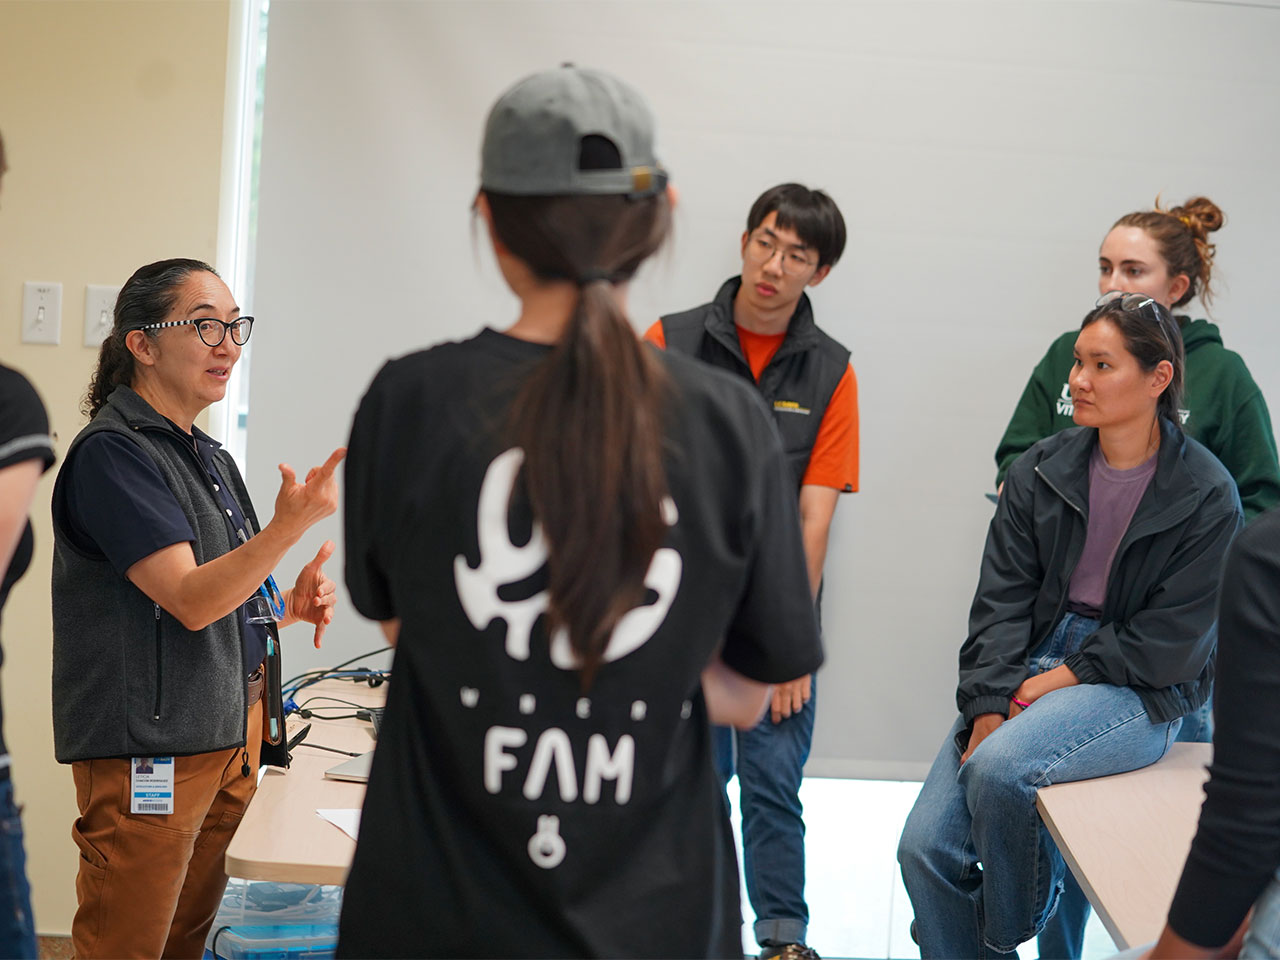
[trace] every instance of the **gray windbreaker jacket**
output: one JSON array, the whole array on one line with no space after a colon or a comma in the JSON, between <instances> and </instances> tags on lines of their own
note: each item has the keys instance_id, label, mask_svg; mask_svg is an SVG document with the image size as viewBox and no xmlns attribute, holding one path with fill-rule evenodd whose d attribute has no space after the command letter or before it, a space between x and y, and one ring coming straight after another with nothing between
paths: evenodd
<instances>
[{"instance_id":1,"label":"gray windbreaker jacket","mask_svg":"<svg viewBox=\"0 0 1280 960\"><path fill-rule=\"evenodd\" d=\"M1119 546L1108 580L1100 626L1065 663L1082 682L1129 686L1139 695L1152 722L1165 722L1195 711L1208 698L1212 684L1216 638L1216 605L1221 569L1227 548L1242 524L1241 505L1233 478L1207 449L1164 419L1156 472ZM1052 435L1032 446L1011 468L988 533L966 641L960 650L957 704L968 726L978 714L1007 714L1010 694L1029 676L1027 655L1052 630L1065 609L1070 579L1085 545L1089 501L1089 458L1097 441L1097 429L1077 427Z\"/></svg>"}]
</instances>

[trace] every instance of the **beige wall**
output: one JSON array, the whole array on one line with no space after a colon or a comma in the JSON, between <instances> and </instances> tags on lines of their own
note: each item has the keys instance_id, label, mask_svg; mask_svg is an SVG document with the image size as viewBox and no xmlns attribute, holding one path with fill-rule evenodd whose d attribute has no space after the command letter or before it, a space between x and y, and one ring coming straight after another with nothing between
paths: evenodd
<instances>
[{"instance_id":1,"label":"beige wall","mask_svg":"<svg viewBox=\"0 0 1280 960\"><path fill-rule=\"evenodd\" d=\"M0 359L26 372L42 394L62 451L84 422L77 409L97 353L81 345L86 283L120 284L141 264L172 255L215 260L229 13L228 0L53 2L49 0L0 1L0 122L11 167L0 194ZM53 761L50 696L51 646L49 583L52 538L48 514L53 472L44 479L35 508L36 552L32 569L15 589L4 612L3 728L12 754L17 800L23 804L37 930L46 934L68 933L75 905L74 882L77 854L68 832L76 812L70 770ZM23 281L59 281L64 285L61 346L21 345L19 327Z\"/></svg>"}]
</instances>

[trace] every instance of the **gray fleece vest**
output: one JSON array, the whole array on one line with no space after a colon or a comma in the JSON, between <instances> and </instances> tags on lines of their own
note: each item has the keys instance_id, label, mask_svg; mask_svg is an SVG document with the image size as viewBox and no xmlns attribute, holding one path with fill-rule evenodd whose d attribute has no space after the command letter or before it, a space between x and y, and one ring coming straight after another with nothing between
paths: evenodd
<instances>
[{"instance_id":1,"label":"gray fleece vest","mask_svg":"<svg viewBox=\"0 0 1280 960\"><path fill-rule=\"evenodd\" d=\"M107 559L81 553L56 522L52 582L53 614L53 716L56 760L63 763L92 758L197 754L244 745L247 710L246 669L240 617L235 611L199 631L190 631L117 572ZM75 461L75 450L86 437L105 429L130 437L156 463L197 536L192 547L198 565L229 552L233 537L197 452L176 435L166 421L131 389L121 385L70 446L55 485L55 501ZM231 457L220 449L214 457L217 470L254 530L258 527L244 484Z\"/></svg>"}]
</instances>

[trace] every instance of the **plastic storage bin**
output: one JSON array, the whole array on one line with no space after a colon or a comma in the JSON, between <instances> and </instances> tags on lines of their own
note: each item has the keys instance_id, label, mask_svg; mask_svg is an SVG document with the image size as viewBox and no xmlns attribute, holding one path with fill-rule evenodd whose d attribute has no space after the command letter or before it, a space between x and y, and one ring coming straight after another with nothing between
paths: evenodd
<instances>
[{"instance_id":1,"label":"plastic storage bin","mask_svg":"<svg viewBox=\"0 0 1280 960\"><path fill-rule=\"evenodd\" d=\"M227 960L324 960L335 955L342 887L258 882L231 879L216 919L206 941L205 958Z\"/></svg>"}]
</instances>

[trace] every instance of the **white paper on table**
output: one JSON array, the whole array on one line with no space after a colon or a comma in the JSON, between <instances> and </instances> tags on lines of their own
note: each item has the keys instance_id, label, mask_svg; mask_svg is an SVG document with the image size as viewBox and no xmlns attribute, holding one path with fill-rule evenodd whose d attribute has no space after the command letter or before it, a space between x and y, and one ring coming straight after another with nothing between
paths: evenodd
<instances>
[{"instance_id":1,"label":"white paper on table","mask_svg":"<svg viewBox=\"0 0 1280 960\"><path fill-rule=\"evenodd\" d=\"M354 840L358 838L361 814L361 809L317 809L317 814L322 818L333 824L342 830Z\"/></svg>"}]
</instances>

